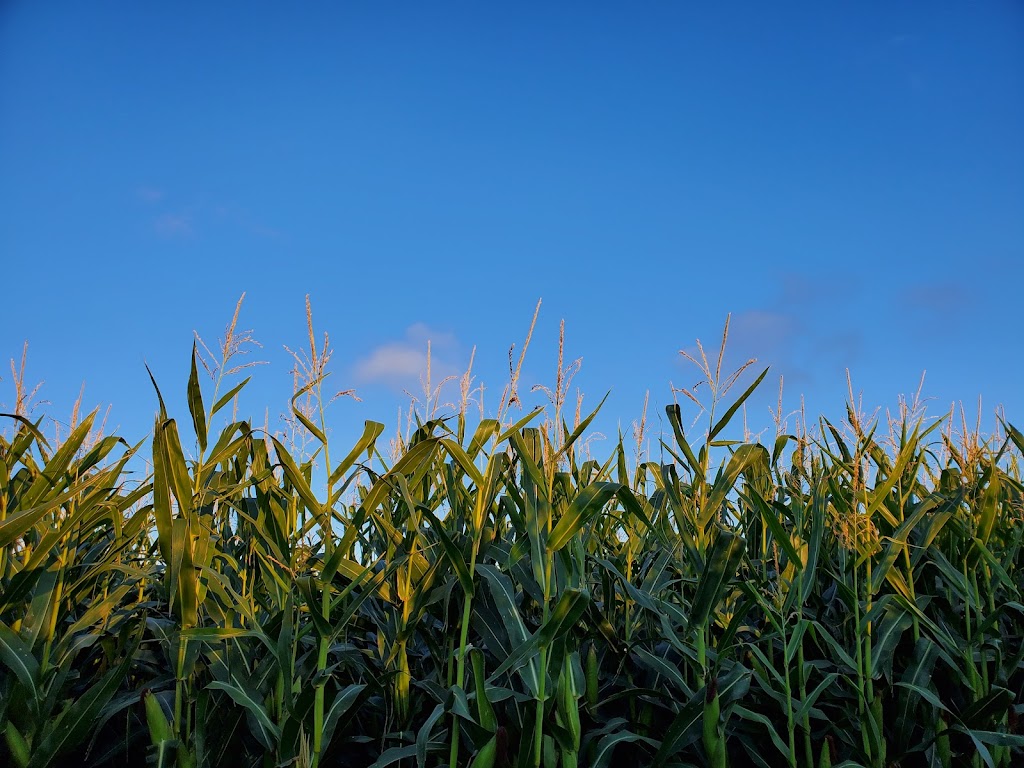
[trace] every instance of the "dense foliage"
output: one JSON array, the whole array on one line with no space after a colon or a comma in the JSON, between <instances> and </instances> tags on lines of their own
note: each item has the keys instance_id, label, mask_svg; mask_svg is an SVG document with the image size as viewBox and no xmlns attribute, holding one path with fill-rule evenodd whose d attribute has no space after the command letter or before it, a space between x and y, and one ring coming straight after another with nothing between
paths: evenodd
<instances>
[{"instance_id":1,"label":"dense foliage","mask_svg":"<svg viewBox=\"0 0 1024 768\"><path fill-rule=\"evenodd\" d=\"M313 346L310 375L293 402L293 416L314 445L301 450L244 422L230 423L215 438L207 430L237 392L213 393L205 405L195 354L187 391L196 458L189 458L161 398L152 438L132 449L115 437L93 438L94 415L51 447L34 421L16 415L0 442L0 761L5 765L349 766L745 766L1011 766L1024 759L1017 722L1024 706L1021 434L1005 423L998 438L952 437L946 420L924 421L907 413L882 428L850 408L844 421L761 443L725 441L723 430L751 389L726 406L717 395L700 430L684 429L678 405L667 408L672 432L646 457L618 444L600 464L580 448L590 420L504 410L497 420L423 416L387 459L378 443L384 426L368 421L361 439L342 457L331 452L324 418L323 367Z\"/></svg>"}]
</instances>

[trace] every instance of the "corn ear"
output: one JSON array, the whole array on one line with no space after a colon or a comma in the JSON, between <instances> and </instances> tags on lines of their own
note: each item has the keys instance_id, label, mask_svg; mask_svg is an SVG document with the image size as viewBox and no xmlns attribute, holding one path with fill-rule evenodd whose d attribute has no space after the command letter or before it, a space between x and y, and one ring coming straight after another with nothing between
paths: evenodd
<instances>
[{"instance_id":1,"label":"corn ear","mask_svg":"<svg viewBox=\"0 0 1024 768\"><path fill-rule=\"evenodd\" d=\"M493 768L496 762L497 752L497 735L495 734L479 749L469 768Z\"/></svg>"},{"instance_id":2,"label":"corn ear","mask_svg":"<svg viewBox=\"0 0 1024 768\"><path fill-rule=\"evenodd\" d=\"M543 738L543 747L542 752L544 768L557 768L558 760L558 752L556 744L552 736L546 735Z\"/></svg>"},{"instance_id":3,"label":"corn ear","mask_svg":"<svg viewBox=\"0 0 1024 768\"><path fill-rule=\"evenodd\" d=\"M18 768L24 768L28 765L31 755L29 744L24 737L12 722L8 720L5 730L5 737L10 752Z\"/></svg>"},{"instance_id":4,"label":"corn ear","mask_svg":"<svg viewBox=\"0 0 1024 768\"><path fill-rule=\"evenodd\" d=\"M720 699L717 688L717 678L711 677L707 685L703 718L703 740L708 759L712 768L726 768L726 753L724 739L720 730Z\"/></svg>"},{"instance_id":5,"label":"corn ear","mask_svg":"<svg viewBox=\"0 0 1024 768\"><path fill-rule=\"evenodd\" d=\"M162 743L173 740L173 732L160 703L151 690L147 689L142 692L142 697L145 708L147 723L153 745L159 747Z\"/></svg>"},{"instance_id":6,"label":"corn ear","mask_svg":"<svg viewBox=\"0 0 1024 768\"><path fill-rule=\"evenodd\" d=\"M589 647L586 662L586 691L585 691L588 707L592 710L596 709L598 702L598 661L596 649L596 644L592 641Z\"/></svg>"},{"instance_id":7,"label":"corn ear","mask_svg":"<svg viewBox=\"0 0 1024 768\"><path fill-rule=\"evenodd\" d=\"M949 735L947 731L947 724L941 714L937 717L936 726L937 734L935 744L936 751L940 764L944 768L952 768L953 762Z\"/></svg>"},{"instance_id":8,"label":"corn ear","mask_svg":"<svg viewBox=\"0 0 1024 768\"><path fill-rule=\"evenodd\" d=\"M483 651L475 648L470 651L470 655L474 676L479 725L493 734L497 728L496 717L492 706L486 694L484 660Z\"/></svg>"},{"instance_id":9,"label":"corn ear","mask_svg":"<svg viewBox=\"0 0 1024 768\"><path fill-rule=\"evenodd\" d=\"M581 740L581 725L579 715L579 704L575 689L574 680L568 660L559 678L558 697L558 709L565 726L570 732L574 749L578 751Z\"/></svg>"},{"instance_id":10,"label":"corn ear","mask_svg":"<svg viewBox=\"0 0 1024 768\"><path fill-rule=\"evenodd\" d=\"M883 701L881 696L875 695L871 703L871 715L875 724L875 731L879 736L877 747L882 764L885 764L886 742L883 735L885 732L883 718Z\"/></svg>"},{"instance_id":11,"label":"corn ear","mask_svg":"<svg viewBox=\"0 0 1024 768\"><path fill-rule=\"evenodd\" d=\"M832 768L832 761L829 741L827 739L823 742L818 764L818 768Z\"/></svg>"}]
</instances>

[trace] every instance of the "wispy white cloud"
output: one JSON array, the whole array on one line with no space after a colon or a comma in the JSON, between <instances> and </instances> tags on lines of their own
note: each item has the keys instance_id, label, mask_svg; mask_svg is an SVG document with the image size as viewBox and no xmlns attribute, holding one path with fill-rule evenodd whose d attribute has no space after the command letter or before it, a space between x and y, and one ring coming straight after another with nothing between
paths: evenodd
<instances>
[{"instance_id":1,"label":"wispy white cloud","mask_svg":"<svg viewBox=\"0 0 1024 768\"><path fill-rule=\"evenodd\" d=\"M196 204L176 205L176 209L168 210L168 200L164 190L154 186L142 186L135 190L136 197L151 208L150 219L152 230L156 235L167 238L195 236L198 232L227 231L234 235L243 234L267 240L280 240L286 237L284 232L268 225L244 208L234 203L218 204Z\"/></svg>"},{"instance_id":2,"label":"wispy white cloud","mask_svg":"<svg viewBox=\"0 0 1024 768\"><path fill-rule=\"evenodd\" d=\"M819 322L819 318L829 315L836 290L835 281L829 278L816 278L799 275L783 275L777 293L767 295L761 308L732 313L722 374L724 378L752 358L758 361L744 376L743 381L747 381L766 367L771 369L770 378L776 380L781 374L787 383L802 388L841 377L846 368L854 367L864 354L865 340L861 329L836 319L828 326ZM721 340L721 327L701 338L710 366L714 368ZM846 301L854 301L861 291L855 280L843 283ZM699 353L695 346L687 346L685 351L699 360ZM697 372L680 357L687 375Z\"/></svg>"},{"instance_id":3,"label":"wispy white cloud","mask_svg":"<svg viewBox=\"0 0 1024 768\"><path fill-rule=\"evenodd\" d=\"M746 358L775 356L792 342L794 337L799 331L799 321L794 315L781 311L751 310L738 314L732 318L730 325L730 340L736 353Z\"/></svg>"},{"instance_id":4,"label":"wispy white cloud","mask_svg":"<svg viewBox=\"0 0 1024 768\"><path fill-rule=\"evenodd\" d=\"M452 353L456 351L459 345L456 336L452 333L433 329L424 323L420 322L409 327L406 332L407 339L411 342L423 345L430 341L433 352Z\"/></svg>"},{"instance_id":5,"label":"wispy white cloud","mask_svg":"<svg viewBox=\"0 0 1024 768\"><path fill-rule=\"evenodd\" d=\"M263 221L255 216L246 209L233 203L215 205L212 210L214 214L219 220L239 228L252 235L263 239L280 240L285 234L279 229L269 226Z\"/></svg>"},{"instance_id":6,"label":"wispy white cloud","mask_svg":"<svg viewBox=\"0 0 1024 768\"><path fill-rule=\"evenodd\" d=\"M785 312L758 309L732 314L730 320L726 354L723 364L723 375L728 375L734 369L751 359L762 361L783 356L799 333L800 325L797 317ZM721 328L715 335L700 339L709 367L714 370L722 342ZM700 348L695 344L683 348L685 353L697 360L701 360Z\"/></svg>"},{"instance_id":7,"label":"wispy white cloud","mask_svg":"<svg viewBox=\"0 0 1024 768\"><path fill-rule=\"evenodd\" d=\"M373 381L387 379L413 379L426 371L426 352L403 342L397 342L383 345L377 348L366 358L357 363L356 374L361 381Z\"/></svg>"},{"instance_id":8,"label":"wispy white cloud","mask_svg":"<svg viewBox=\"0 0 1024 768\"><path fill-rule=\"evenodd\" d=\"M918 282L897 292L896 303L902 336L924 344L934 343L937 338L935 328L942 327L942 337L947 343L953 339L962 339L971 324L969 320L979 311L981 293L977 285L971 283L969 278L965 281L955 281L938 278Z\"/></svg>"},{"instance_id":9,"label":"wispy white cloud","mask_svg":"<svg viewBox=\"0 0 1024 768\"><path fill-rule=\"evenodd\" d=\"M153 203L158 202L164 198L164 191L158 187L150 186L142 186L136 189L136 196L141 200L148 203Z\"/></svg>"},{"instance_id":10,"label":"wispy white cloud","mask_svg":"<svg viewBox=\"0 0 1024 768\"><path fill-rule=\"evenodd\" d=\"M459 344L454 334L433 329L423 323L416 323L406 330L404 339L385 343L377 347L355 364L355 377L362 383L380 382L396 386L408 386L426 377L428 360L427 351L430 343L430 357L431 379L435 385L448 376L458 375L461 371L457 364Z\"/></svg>"},{"instance_id":11,"label":"wispy white cloud","mask_svg":"<svg viewBox=\"0 0 1024 768\"><path fill-rule=\"evenodd\" d=\"M931 314L944 314L954 310L968 308L974 301L973 291L961 281L947 280L934 280L930 281L919 282L903 290L899 296L901 305L909 310Z\"/></svg>"},{"instance_id":12,"label":"wispy white cloud","mask_svg":"<svg viewBox=\"0 0 1024 768\"><path fill-rule=\"evenodd\" d=\"M164 237L184 237L191 236L194 232L191 216L187 214L176 214L166 213L157 217L153 223L154 229L157 234Z\"/></svg>"}]
</instances>

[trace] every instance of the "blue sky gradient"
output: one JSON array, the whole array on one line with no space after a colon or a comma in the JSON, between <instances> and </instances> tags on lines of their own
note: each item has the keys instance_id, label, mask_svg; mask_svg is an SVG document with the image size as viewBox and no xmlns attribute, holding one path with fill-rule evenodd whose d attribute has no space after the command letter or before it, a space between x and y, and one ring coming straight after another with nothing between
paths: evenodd
<instances>
[{"instance_id":1,"label":"blue sky gradient","mask_svg":"<svg viewBox=\"0 0 1024 768\"><path fill-rule=\"evenodd\" d=\"M335 430L352 435L368 417L391 423L431 340L436 374L462 371L476 346L475 373L491 409L506 379L509 344L521 344L538 298L544 299L521 387L553 383L560 319L566 319L566 355L584 360L576 381L592 406L611 389L601 424L606 433L637 418L648 389L652 418L672 399L670 384L690 387L701 377L678 355L699 337L712 348L732 312L731 366L755 356L773 372L747 413L754 429L765 427L783 374L786 406L842 418L848 367L867 406L891 407L927 373L924 390L936 415L961 399L972 414L981 395L986 413L1003 403L1011 421L1024 425L1019 297L1024 279L1024 7L1015 2L818 4L684 3L321 3L296 10L281 4L15 2L0 7L0 242L6 319L0 326L3 362L30 343L28 380L39 381L53 416L66 415L84 380L87 406L112 403L110 423L132 441L145 436L156 404L143 364L148 361L178 416L187 422L184 395L193 330L215 341L245 291L241 323L265 346L242 412L277 427L292 385L287 351L305 343L304 296L311 297L317 327L332 334L334 389L355 388L364 401L334 405ZM4 365L0 401L10 407L11 379Z\"/></svg>"}]
</instances>

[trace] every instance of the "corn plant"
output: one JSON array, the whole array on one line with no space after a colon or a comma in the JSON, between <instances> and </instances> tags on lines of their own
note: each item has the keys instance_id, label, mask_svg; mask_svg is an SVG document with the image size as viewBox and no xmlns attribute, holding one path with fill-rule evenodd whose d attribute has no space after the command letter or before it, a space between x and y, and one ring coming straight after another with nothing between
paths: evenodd
<instances>
[{"instance_id":1,"label":"corn plant","mask_svg":"<svg viewBox=\"0 0 1024 768\"><path fill-rule=\"evenodd\" d=\"M1004 421L990 438L906 411L886 426L860 413L851 396L844 419L782 429L768 446L737 435L735 422L766 373L732 396L745 368L722 377L727 329L716 361L694 354L711 400L700 401L695 387L666 409L667 430L655 449L629 455L620 437L602 457L592 457L586 438L601 408L565 417L570 372L561 356L546 406L518 413L517 366L495 415L475 417L468 406L469 373L462 380L462 404L444 413L432 386L388 457L380 444L385 424L367 420L356 442L337 451L331 440L330 348L310 331L288 416L297 440L228 414L248 379L239 381L237 309L216 363L199 342L191 350L184 421L170 411L154 379L154 431L136 446L99 433L94 413L51 444L19 396L0 439L0 760L10 765L317 766L579 767L627 764L663 766L1012 766L1024 758L1019 721L1024 703L1024 488L1020 472L1024 435ZM683 409L695 405L699 419L685 427Z\"/></svg>"}]
</instances>

